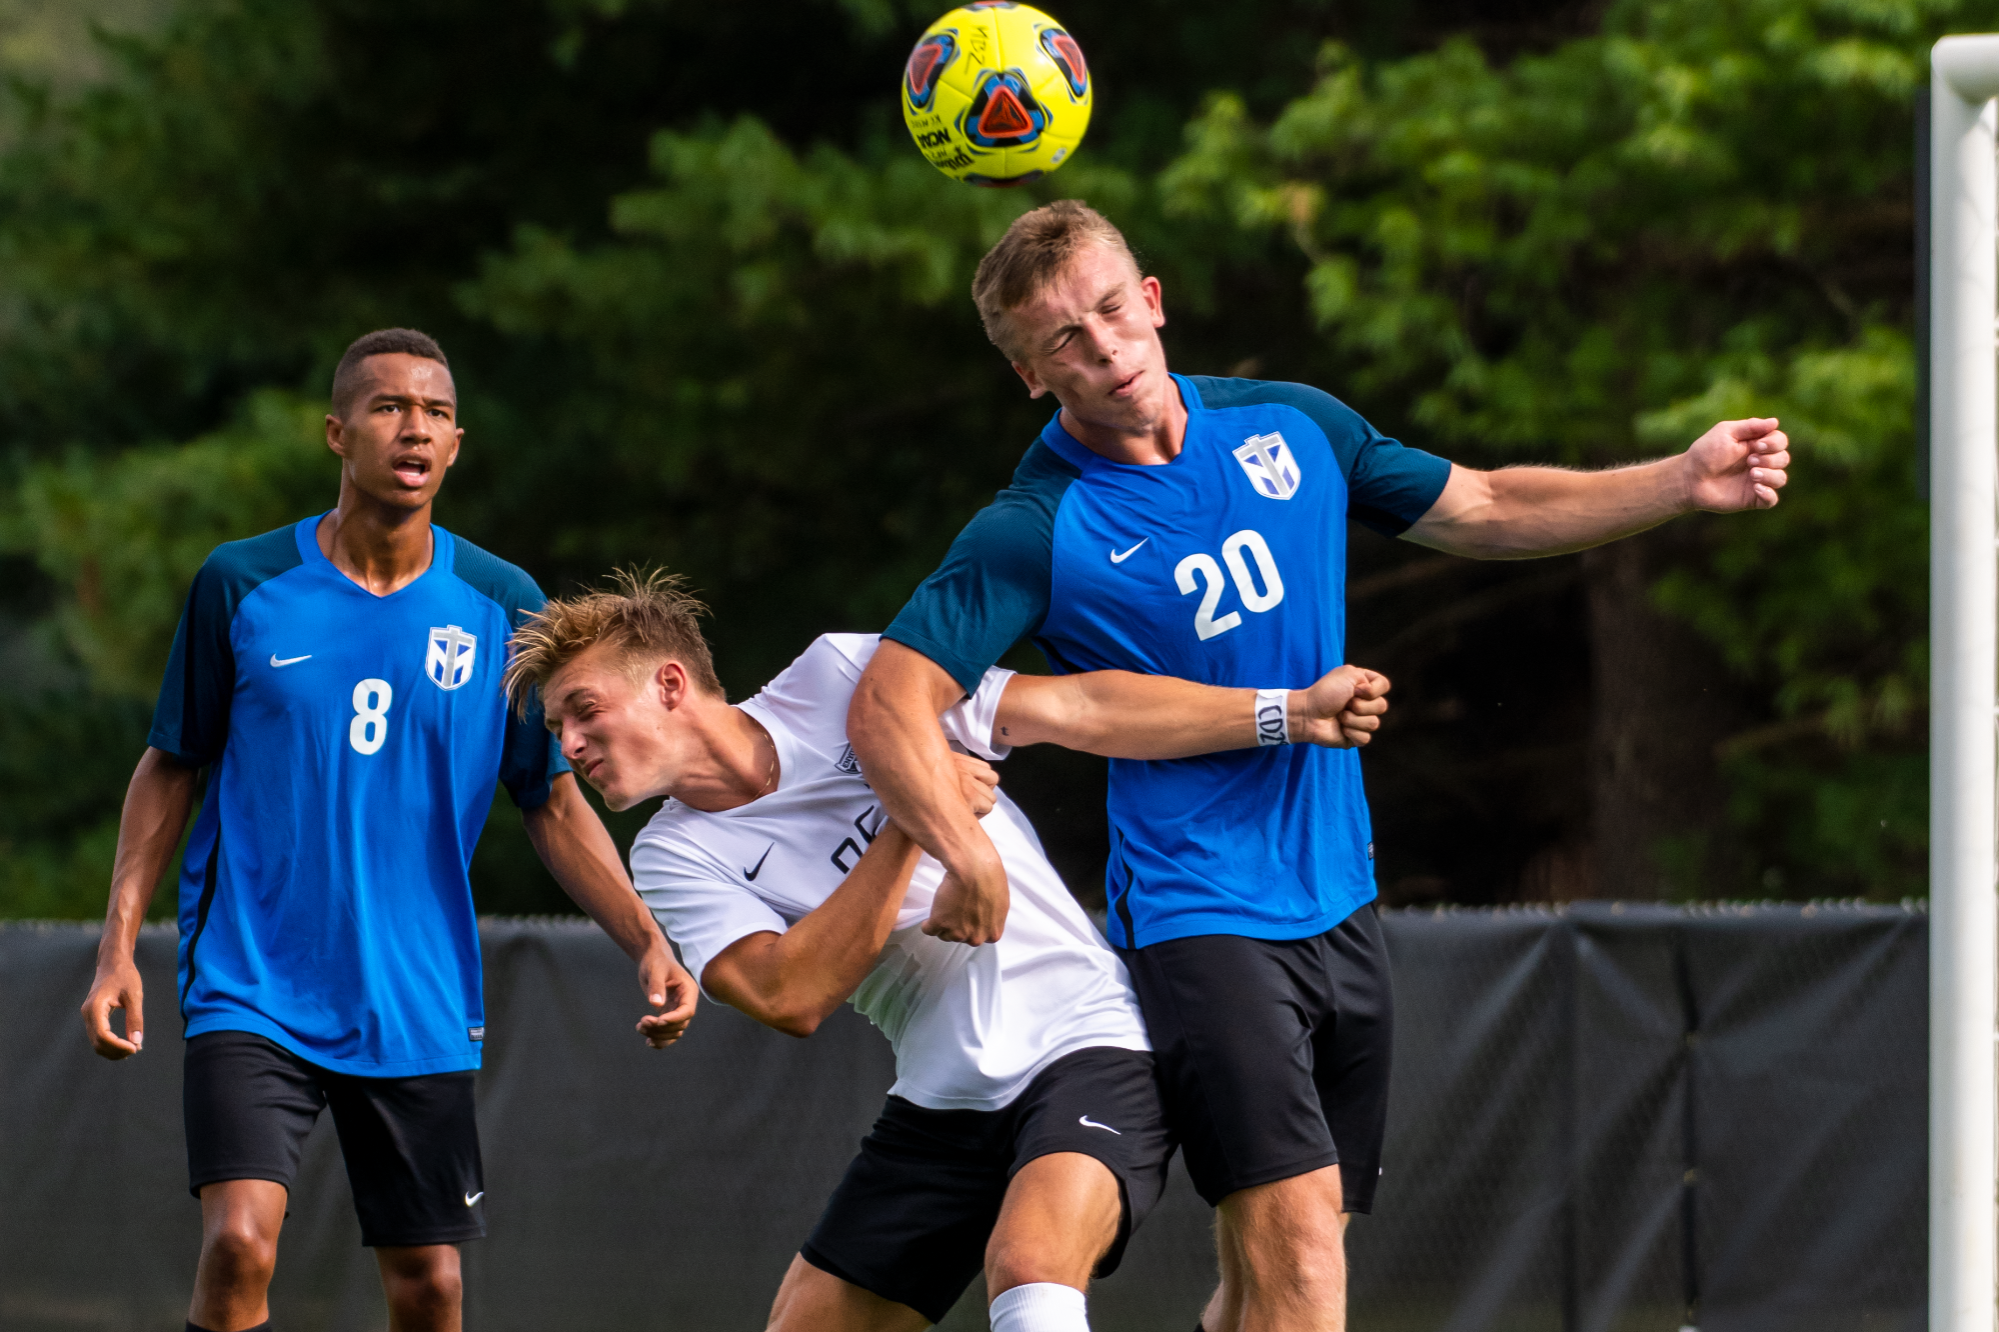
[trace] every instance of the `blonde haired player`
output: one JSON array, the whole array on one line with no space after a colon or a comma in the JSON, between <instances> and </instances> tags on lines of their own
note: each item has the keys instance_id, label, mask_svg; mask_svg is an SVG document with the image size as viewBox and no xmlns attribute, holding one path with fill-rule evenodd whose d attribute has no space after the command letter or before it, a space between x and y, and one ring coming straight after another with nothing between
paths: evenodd
<instances>
[{"instance_id":1,"label":"blonde haired player","mask_svg":"<svg viewBox=\"0 0 1999 1332\"><path fill-rule=\"evenodd\" d=\"M624 576L616 589L552 601L517 634L507 685L518 706L538 692L565 759L617 809L668 797L631 849L635 884L707 993L772 1027L802 1038L849 998L893 1043L898 1072L884 1111L780 1286L769 1325L787 1332L910 1332L943 1318L984 1264L995 1332L1083 1332L1086 1283L1116 1267L1128 1237L1160 1194L1171 1149L1155 1085L1150 1045L1125 970L1048 863L1031 826L995 786L990 766L1015 745L1049 742L1124 757L1166 757L1289 739L1344 746L1366 742L1385 706L1381 677L1346 666L1299 692L1220 689L1118 672L1037 679L994 668L943 719L957 747L949 795L982 823L1006 867L1015 907L1006 939L980 948L943 941L922 932L943 870L885 815L844 737L850 698L878 643L872 635L825 635L753 698L732 706L723 694L695 619L702 608L669 578Z\"/></svg>"},{"instance_id":2,"label":"blonde haired player","mask_svg":"<svg viewBox=\"0 0 1999 1332\"><path fill-rule=\"evenodd\" d=\"M988 334L1032 394L1061 404L996 502L974 518L887 631L856 698L852 737L892 817L949 869L928 927L941 937L983 944L1009 930L1008 879L985 835L941 789L945 741L936 720L1013 644L1030 634L1059 671L1127 669L1233 686L1314 676L1343 657L1346 532L1350 520L1451 553L1513 559L1582 549L1643 530L1684 512L1771 508L1786 480L1787 440L1772 418L1719 423L1677 457L1597 473L1528 466L1481 473L1398 444L1325 392L1306 385L1169 374L1159 332L1166 319L1159 280L1142 274L1114 224L1077 200L1025 212L980 263L972 292ZM1370 1209L1385 1130L1392 1010L1386 958L1374 913L1373 844L1357 755L1279 748L1110 766L1110 930L1142 999L1189 1177L1218 1214L1221 1283L1204 1316L1205 1332L1336 1332L1345 1326L1344 1214Z\"/></svg>"}]
</instances>

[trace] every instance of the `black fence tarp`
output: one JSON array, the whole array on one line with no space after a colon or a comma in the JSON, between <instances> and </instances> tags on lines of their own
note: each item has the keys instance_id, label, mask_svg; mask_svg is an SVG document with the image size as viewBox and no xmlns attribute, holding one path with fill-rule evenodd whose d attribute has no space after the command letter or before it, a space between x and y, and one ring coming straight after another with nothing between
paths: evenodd
<instances>
[{"instance_id":1,"label":"black fence tarp","mask_svg":"<svg viewBox=\"0 0 1999 1332\"><path fill-rule=\"evenodd\" d=\"M1355 1332L1676 1332L1885 1332L1924 1325L1927 924L1921 910L1852 906L1663 908L1595 904L1564 909L1384 913L1399 1005L1392 1124L1377 1210L1349 1231ZM472 1329L630 1328L699 1332L760 1328L779 1277L893 1080L886 1043L846 1009L809 1041L792 1041L711 1004L679 1047L657 1054L637 1043L635 982L626 960L587 924L495 920L485 923L489 1040L479 1091L491 1239L466 1247L466 1320ZM180 1329L198 1247L198 1207L185 1190L171 930L148 929L139 954L152 1004L148 1051L118 1066L89 1053L75 1012L92 976L95 929L16 924L0 934L0 1329ZM314 1130L281 1245L273 1308L284 1332L385 1326L374 1264L360 1241L330 1123ZM1176 1168L1171 1192L1091 1303L1098 1330L1191 1329L1214 1274L1208 1215ZM945 1326L984 1327L977 1287Z\"/></svg>"}]
</instances>

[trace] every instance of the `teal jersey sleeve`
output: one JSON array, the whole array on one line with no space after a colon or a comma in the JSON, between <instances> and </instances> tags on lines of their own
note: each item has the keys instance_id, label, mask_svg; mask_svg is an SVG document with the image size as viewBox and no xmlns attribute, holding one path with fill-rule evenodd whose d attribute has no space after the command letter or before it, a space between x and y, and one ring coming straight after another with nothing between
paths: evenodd
<instances>
[{"instance_id":1,"label":"teal jersey sleeve","mask_svg":"<svg viewBox=\"0 0 1999 1332\"><path fill-rule=\"evenodd\" d=\"M1038 440L1028 451L1009 485L960 532L939 568L922 583L882 636L918 651L948 672L968 695L976 691L985 674L1013 645L1034 632L1046 617L1050 602L1054 516L1064 493L1081 472Z\"/></svg>"},{"instance_id":2,"label":"teal jersey sleeve","mask_svg":"<svg viewBox=\"0 0 1999 1332\"><path fill-rule=\"evenodd\" d=\"M218 546L197 572L177 628L147 742L191 767L207 766L220 757L228 737L231 705L236 685L236 665L230 630L239 605L250 591L301 563L291 525L259 536Z\"/></svg>"},{"instance_id":3,"label":"teal jersey sleeve","mask_svg":"<svg viewBox=\"0 0 1999 1332\"><path fill-rule=\"evenodd\" d=\"M547 729L538 691L522 716L509 708L499 778L518 807L529 810L547 802L553 778L571 769L561 755L555 738ZM546 598L536 583L521 569L458 537L452 571L470 586L502 607L512 630L545 605Z\"/></svg>"},{"instance_id":4,"label":"teal jersey sleeve","mask_svg":"<svg viewBox=\"0 0 1999 1332\"><path fill-rule=\"evenodd\" d=\"M1449 478L1451 462L1384 436L1356 412L1325 391L1304 384L1197 376L1189 378L1208 408L1219 409L1265 403L1288 405L1310 418L1325 434L1349 487L1348 517L1384 535L1398 537L1433 507Z\"/></svg>"}]
</instances>

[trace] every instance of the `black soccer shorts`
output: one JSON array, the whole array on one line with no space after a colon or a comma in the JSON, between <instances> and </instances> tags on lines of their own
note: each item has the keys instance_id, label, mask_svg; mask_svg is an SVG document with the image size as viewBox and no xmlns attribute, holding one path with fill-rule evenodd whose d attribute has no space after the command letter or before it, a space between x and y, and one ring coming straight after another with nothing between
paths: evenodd
<instances>
[{"instance_id":1,"label":"black soccer shorts","mask_svg":"<svg viewBox=\"0 0 1999 1332\"><path fill-rule=\"evenodd\" d=\"M290 1189L298 1171L303 1142L322 1108L331 1107L366 1247L456 1243L485 1237L482 1168L473 1102L474 1074L469 1071L374 1079L338 1073L313 1065L260 1034L224 1031L200 1034L186 1041L183 1099L191 1190L198 1198L203 1185L239 1179L272 1180Z\"/></svg>"},{"instance_id":2,"label":"black soccer shorts","mask_svg":"<svg viewBox=\"0 0 1999 1332\"><path fill-rule=\"evenodd\" d=\"M1097 1046L1065 1056L1043 1070L1012 1103L996 1111L932 1110L892 1095L800 1253L820 1270L916 1310L933 1323L942 1320L982 1268L986 1245L1014 1174L1039 1156L1077 1152L1100 1160L1118 1179L1123 1209L1115 1240L1096 1268L1099 1277L1115 1271L1131 1234L1158 1201L1173 1147L1162 1113L1151 1054Z\"/></svg>"},{"instance_id":3,"label":"black soccer shorts","mask_svg":"<svg viewBox=\"0 0 1999 1332\"><path fill-rule=\"evenodd\" d=\"M1239 1190L1339 1164L1345 1211L1371 1211L1384 1139L1392 1036L1392 998L1387 960L1375 908L1368 904L1322 936L1273 942L1224 934L1187 937L1120 952L1136 989L1157 1056L1167 1111L1193 1185L1211 1206Z\"/></svg>"}]
</instances>

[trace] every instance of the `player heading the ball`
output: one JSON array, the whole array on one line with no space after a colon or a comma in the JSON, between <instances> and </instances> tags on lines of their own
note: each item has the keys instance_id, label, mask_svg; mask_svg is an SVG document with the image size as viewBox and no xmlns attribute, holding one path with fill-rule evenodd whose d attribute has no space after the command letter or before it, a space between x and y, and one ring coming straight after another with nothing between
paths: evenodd
<instances>
[{"instance_id":1,"label":"player heading the ball","mask_svg":"<svg viewBox=\"0 0 1999 1332\"><path fill-rule=\"evenodd\" d=\"M1788 444L1775 419L1720 422L1675 458L1591 473L1530 466L1483 473L1401 445L1326 392L1306 385L1170 373L1160 333L1167 316L1160 280L1141 272L1116 226L1077 200L1025 212L980 263L972 294L988 335L1031 394L1060 404L1005 489L970 523L892 624L855 697L852 739L890 816L950 870L927 926L941 937L983 944L1009 930L1009 878L983 829L939 793L950 756L937 719L1021 638L1032 636L1059 671L1141 670L1231 687L1315 676L1344 660L1348 523L1462 555L1503 559L1574 551L1632 534L1691 510L1768 509L1786 480ZM1109 933L1129 967L1159 1058L1166 1100L1193 1184L1217 1208L1222 1280L1203 1318L1207 1332L1344 1327L1344 1216L1372 1206L1385 1130L1393 1003L1374 904L1373 836L1356 753L1292 747L1110 765Z\"/></svg>"},{"instance_id":2,"label":"player heading the ball","mask_svg":"<svg viewBox=\"0 0 1999 1332\"><path fill-rule=\"evenodd\" d=\"M1385 708L1386 680L1349 666L1300 691L1222 689L1119 672L1043 679L992 668L942 718L958 749L935 792L986 829L1007 873L1015 908L1005 938L987 948L948 943L922 931L944 871L886 816L845 738L850 697L879 642L873 635L825 635L753 698L732 706L723 695L695 619L703 608L670 577L622 575L614 589L554 600L518 634L508 687L521 705L538 693L566 758L616 809L667 796L630 853L639 889L709 994L773 1028L803 1038L849 998L892 1042L897 1075L883 1112L781 1284L769 1323L783 1332L914 1332L943 1318L984 1264L995 1332L1083 1332L1087 1282L1115 1269L1128 1238L1160 1194L1170 1153L1148 1040L1125 970L1044 857L1032 827L996 786L991 766L1016 745L1048 742L1137 760L1302 742L1364 744Z\"/></svg>"}]
</instances>

